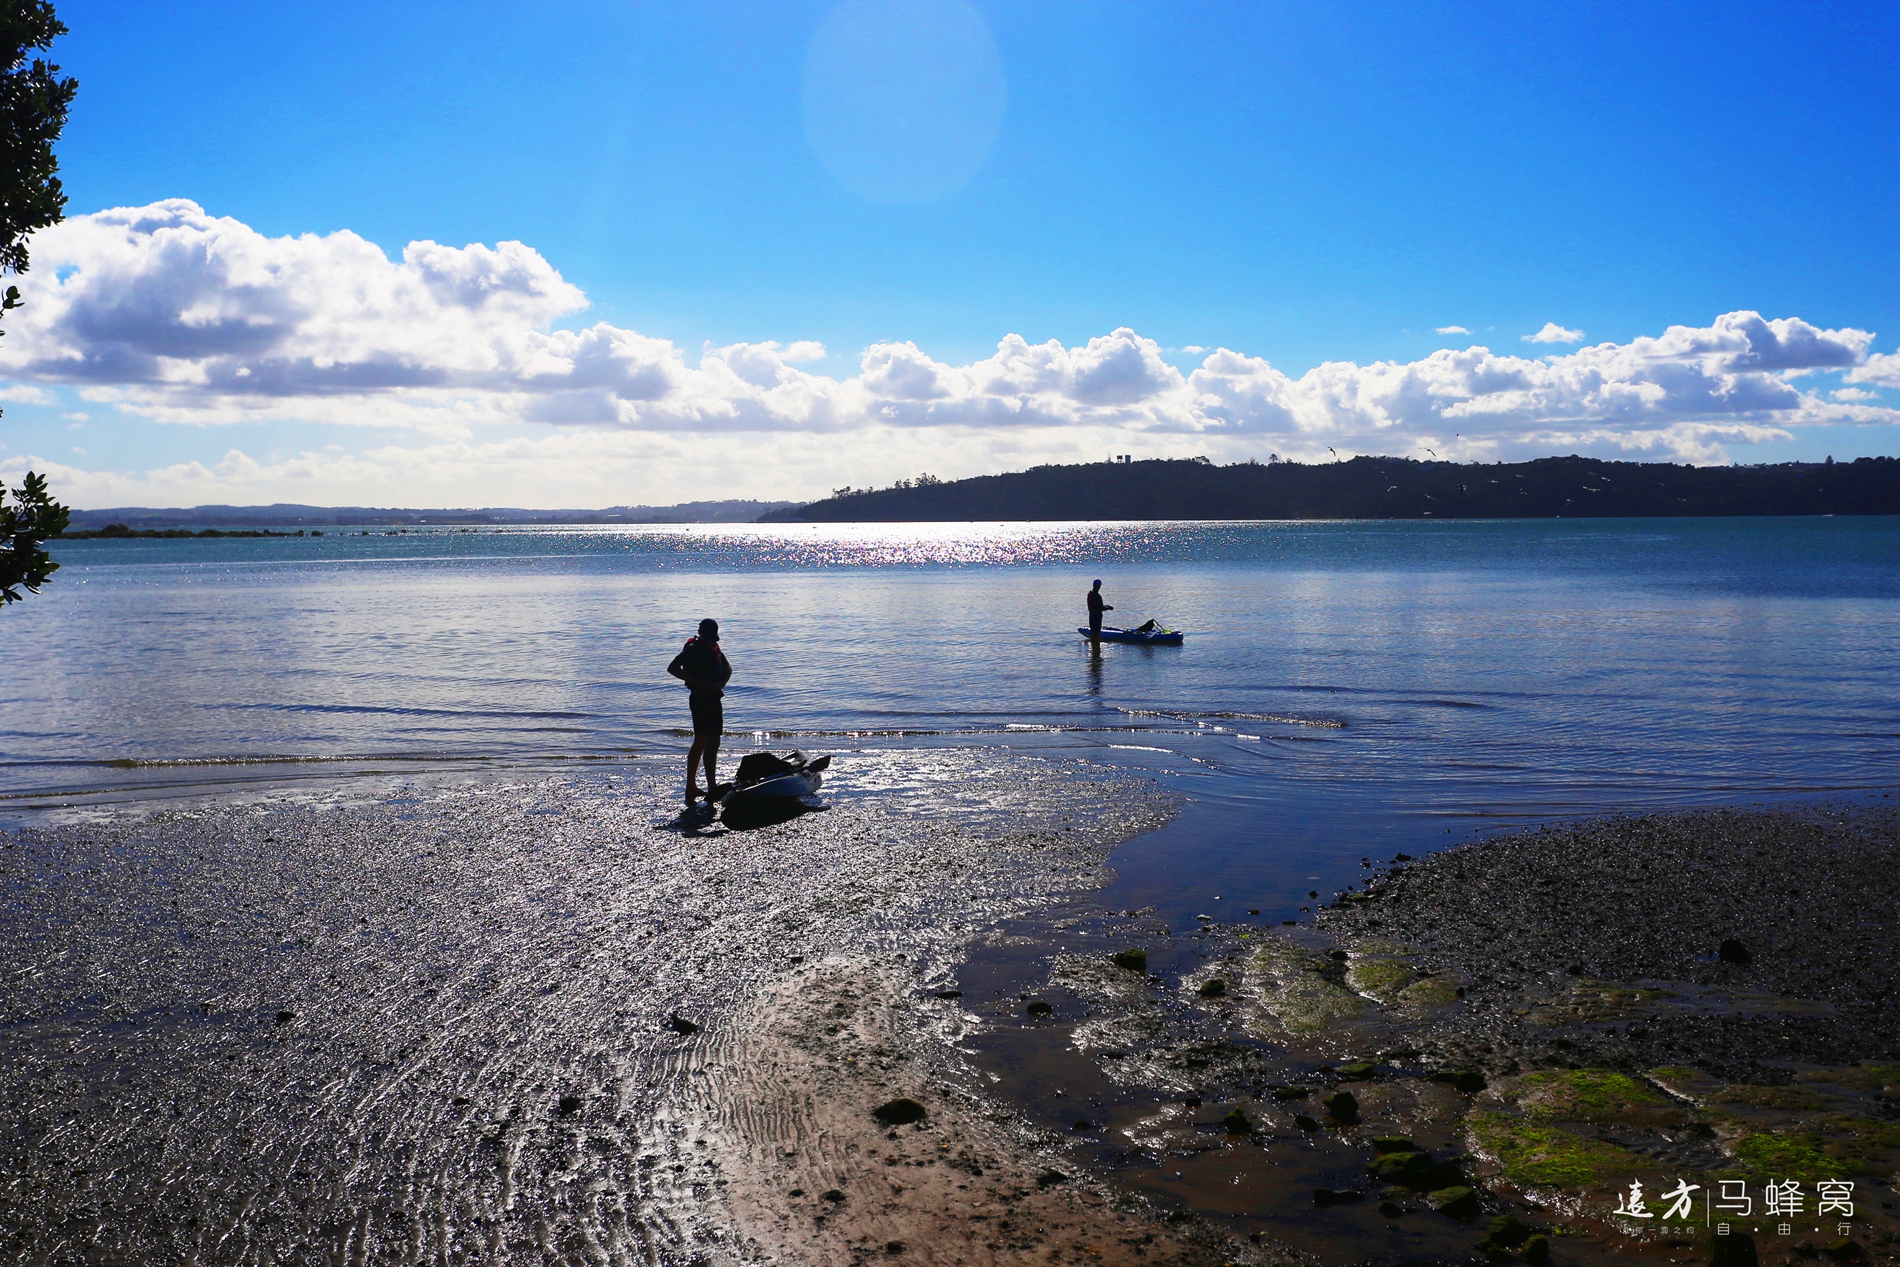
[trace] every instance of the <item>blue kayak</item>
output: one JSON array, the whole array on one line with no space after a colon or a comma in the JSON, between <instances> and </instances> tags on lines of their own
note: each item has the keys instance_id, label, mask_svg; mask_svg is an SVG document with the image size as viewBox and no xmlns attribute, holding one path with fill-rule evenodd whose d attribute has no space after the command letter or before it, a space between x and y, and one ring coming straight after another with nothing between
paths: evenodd
<instances>
[{"instance_id":1,"label":"blue kayak","mask_svg":"<svg viewBox=\"0 0 1900 1267\"><path fill-rule=\"evenodd\" d=\"M1162 629L1146 632L1104 626L1100 633L1101 641L1108 642L1154 645L1182 645L1185 637L1184 632ZM1078 633L1086 637L1092 636L1089 627L1078 627Z\"/></svg>"}]
</instances>

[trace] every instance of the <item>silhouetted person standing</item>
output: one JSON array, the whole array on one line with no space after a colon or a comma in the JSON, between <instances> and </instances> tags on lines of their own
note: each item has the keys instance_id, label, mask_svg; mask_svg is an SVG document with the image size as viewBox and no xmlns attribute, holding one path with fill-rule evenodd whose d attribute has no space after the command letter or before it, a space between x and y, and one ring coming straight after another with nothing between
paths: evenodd
<instances>
[{"instance_id":1,"label":"silhouetted person standing","mask_svg":"<svg viewBox=\"0 0 1900 1267\"><path fill-rule=\"evenodd\" d=\"M705 795L710 799L716 789L716 761L723 730L723 688L731 678L731 667L720 649L717 621L707 618L699 623L697 636L688 640L666 669L669 674L684 681L688 687L694 738L689 751L685 802L690 807L702 793L696 785L697 771L703 759L707 785Z\"/></svg>"},{"instance_id":2,"label":"silhouetted person standing","mask_svg":"<svg viewBox=\"0 0 1900 1267\"><path fill-rule=\"evenodd\" d=\"M1101 579L1096 579L1087 595L1087 602L1091 635L1094 641L1099 642L1102 626L1104 612L1115 610L1112 606L1105 604L1100 592L1102 584Z\"/></svg>"}]
</instances>

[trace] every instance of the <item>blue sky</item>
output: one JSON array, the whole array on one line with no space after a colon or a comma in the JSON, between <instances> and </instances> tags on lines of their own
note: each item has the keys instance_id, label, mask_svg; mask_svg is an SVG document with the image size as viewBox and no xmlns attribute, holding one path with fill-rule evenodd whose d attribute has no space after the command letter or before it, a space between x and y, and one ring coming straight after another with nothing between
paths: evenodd
<instances>
[{"instance_id":1,"label":"blue sky","mask_svg":"<svg viewBox=\"0 0 1900 1267\"><path fill-rule=\"evenodd\" d=\"M1208 354L1224 348L1297 380L1324 362L1409 364L1476 344L1519 360L1653 338L1743 311L1845 335L1788 381L1816 406L1673 406L1642 419L1589 393L1529 410L1501 401L1472 457L1563 450L1743 461L1894 451L1899 372L1872 360L1900 347L1900 8L1884 5L965 4L963 0L748 4L138 5L65 2L57 58L82 84L60 155L73 215L187 199L206 215L261 241L348 231L400 262L407 243L522 244L580 296L509 311L523 330L637 332L674 378L674 405L622 385L590 405L571 391L525 405L519 373L503 388L448 351L459 404L438 395L449 371L345 399L330 387L186 397L143 380L56 368L87 324L43 289L102 265L83 243L51 242L24 288L52 314L0 346L0 372L17 384L0 425L0 461L56 463L92 499L383 501L408 488L438 504L521 499L549 505L733 495L800 496L937 468L947 475L1116 452L1304 453L1346 440L1356 452L1469 436L1448 412L1321 418L1315 382L1270 418L1229 393L1210 416ZM1030 406L1021 378L985 370L1008 334L1079 354L1035 373L1085 377L1098 360L1141 385ZM753 387L821 405L747 404L697 378L706 348L822 343L750 372ZM908 344L934 368L923 396L866 378L867 348ZM890 112L933 111L918 155L892 160ZM1719 338L1681 345L1718 377L1741 363ZM1571 344L1526 343L1549 322L1579 335ZM1147 343L1083 352L1123 328ZM386 355L411 366L422 356L396 333ZM498 470L535 473L507 499Z\"/></svg>"}]
</instances>

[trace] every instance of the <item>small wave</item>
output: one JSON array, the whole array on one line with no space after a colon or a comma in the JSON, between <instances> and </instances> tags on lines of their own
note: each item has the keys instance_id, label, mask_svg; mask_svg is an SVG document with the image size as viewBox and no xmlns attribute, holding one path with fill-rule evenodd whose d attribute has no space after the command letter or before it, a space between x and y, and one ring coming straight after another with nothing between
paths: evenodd
<instances>
[{"instance_id":1,"label":"small wave","mask_svg":"<svg viewBox=\"0 0 1900 1267\"><path fill-rule=\"evenodd\" d=\"M67 765L128 770L207 768L267 765L339 765L398 762L403 763L453 764L522 761L544 762L634 760L632 753L529 753L501 755L484 753L441 754L398 753L338 755L245 755L179 758L118 758L35 763L47 766Z\"/></svg>"},{"instance_id":2,"label":"small wave","mask_svg":"<svg viewBox=\"0 0 1900 1267\"><path fill-rule=\"evenodd\" d=\"M393 716L520 719L527 720L591 720L594 714L568 711L498 710L469 710L363 705L252 703L208 704L200 706L208 709L286 713L389 715Z\"/></svg>"},{"instance_id":3,"label":"small wave","mask_svg":"<svg viewBox=\"0 0 1900 1267\"><path fill-rule=\"evenodd\" d=\"M1247 720L1330 729L1346 729L1348 724L1342 719L1283 714L1254 713L1231 711L1179 711L1120 708L1119 711L1131 716L1151 717L1195 723L1201 719Z\"/></svg>"},{"instance_id":4,"label":"small wave","mask_svg":"<svg viewBox=\"0 0 1900 1267\"><path fill-rule=\"evenodd\" d=\"M290 764L337 764L398 761L411 762L450 762L489 761L497 758L480 754L449 755L392 753L372 755L247 755L182 758L122 758L76 761L71 764L124 770Z\"/></svg>"}]
</instances>

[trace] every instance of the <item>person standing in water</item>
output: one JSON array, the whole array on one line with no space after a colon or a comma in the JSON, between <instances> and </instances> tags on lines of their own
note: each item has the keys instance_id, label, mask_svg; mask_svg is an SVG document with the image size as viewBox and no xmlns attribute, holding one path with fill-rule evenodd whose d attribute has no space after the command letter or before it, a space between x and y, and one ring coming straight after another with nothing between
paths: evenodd
<instances>
[{"instance_id":1,"label":"person standing in water","mask_svg":"<svg viewBox=\"0 0 1900 1267\"><path fill-rule=\"evenodd\" d=\"M1101 579L1096 579L1087 595L1087 605L1092 639L1099 644L1104 612L1115 610L1112 606L1105 604L1100 592L1102 584Z\"/></svg>"},{"instance_id":2,"label":"person standing in water","mask_svg":"<svg viewBox=\"0 0 1900 1267\"><path fill-rule=\"evenodd\" d=\"M703 760L707 786L704 794L710 800L717 788L716 767L718 751L723 732L723 689L730 679L732 670L719 646L718 622L708 617L699 623L697 635L688 641L667 667L667 672L687 684L694 737L689 751L685 803L690 807L702 794L696 783L698 769Z\"/></svg>"}]
</instances>

